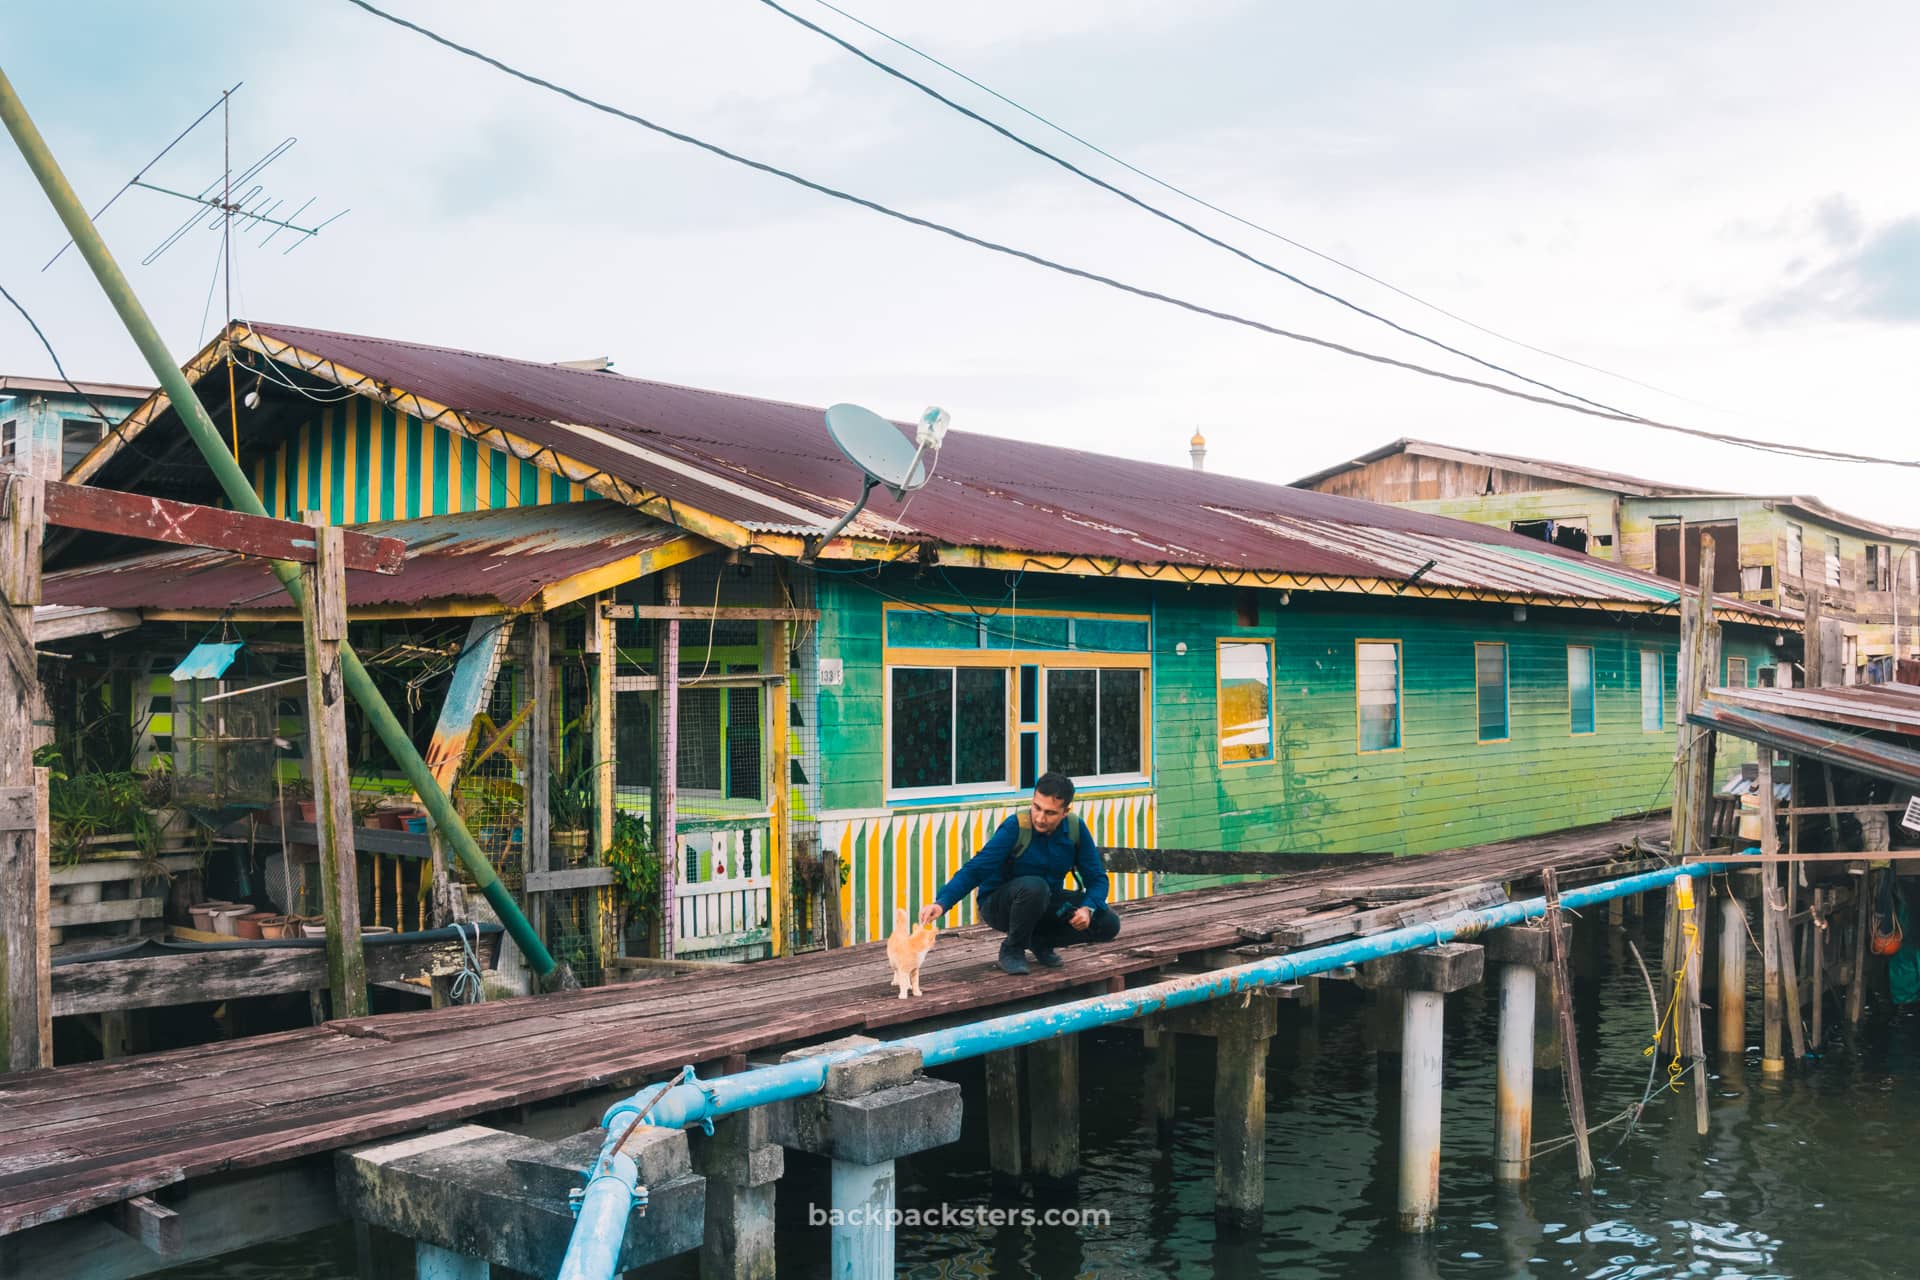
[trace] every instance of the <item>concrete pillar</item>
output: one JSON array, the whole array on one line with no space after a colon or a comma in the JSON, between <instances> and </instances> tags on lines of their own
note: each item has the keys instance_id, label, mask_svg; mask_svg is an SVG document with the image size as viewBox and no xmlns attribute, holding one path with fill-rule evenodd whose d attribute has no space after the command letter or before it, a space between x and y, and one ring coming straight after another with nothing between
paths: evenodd
<instances>
[{"instance_id":1,"label":"concrete pillar","mask_svg":"<svg viewBox=\"0 0 1920 1280\"><path fill-rule=\"evenodd\" d=\"M830 1229L830 1273L834 1280L877 1280L894 1275L895 1241L893 1218L896 1205L895 1161L888 1159L869 1165L835 1158L831 1165L831 1190L835 1217Z\"/></svg>"},{"instance_id":2,"label":"concrete pillar","mask_svg":"<svg viewBox=\"0 0 1920 1280\"><path fill-rule=\"evenodd\" d=\"M1150 1026L1143 1030L1143 1040L1149 1059L1144 1081L1144 1120L1155 1129L1157 1139L1164 1145L1170 1138L1173 1130L1175 1107L1177 1034L1169 1030Z\"/></svg>"},{"instance_id":3,"label":"concrete pillar","mask_svg":"<svg viewBox=\"0 0 1920 1280\"><path fill-rule=\"evenodd\" d=\"M991 1173L1002 1178L1018 1179L1022 1171L1021 1145L1022 1141L1021 1110L1018 1048L989 1053L984 1060L985 1070L989 1163Z\"/></svg>"},{"instance_id":4,"label":"concrete pillar","mask_svg":"<svg viewBox=\"0 0 1920 1280\"><path fill-rule=\"evenodd\" d=\"M690 1157L694 1171L706 1179L704 1231L700 1251L700 1280L771 1280L775 1273L774 1204L776 1184L784 1170L784 1150L771 1139L766 1108L757 1108L718 1119L710 1137L697 1130L689 1131Z\"/></svg>"},{"instance_id":5,"label":"concrete pillar","mask_svg":"<svg viewBox=\"0 0 1920 1280\"><path fill-rule=\"evenodd\" d=\"M1400 1119L1400 1170L1398 1200L1399 1225L1403 1231L1422 1233L1431 1230L1437 1217L1441 1144L1441 1103L1445 997L1437 992L1416 990L1406 992L1403 1018L1402 1081L1403 1098Z\"/></svg>"},{"instance_id":6,"label":"concrete pillar","mask_svg":"<svg viewBox=\"0 0 1920 1280\"><path fill-rule=\"evenodd\" d=\"M959 1139L961 1104L959 1085L921 1077L918 1051L886 1048L832 1064L821 1093L766 1107L770 1136L782 1145L830 1158L833 1215L830 1221L831 1273L835 1280L891 1277L894 1271L895 1159ZM867 1037L851 1037L785 1054L783 1061L874 1043Z\"/></svg>"},{"instance_id":7,"label":"concrete pillar","mask_svg":"<svg viewBox=\"0 0 1920 1280\"><path fill-rule=\"evenodd\" d=\"M462 1255L423 1241L416 1243L416 1280L490 1280L491 1265L485 1260Z\"/></svg>"},{"instance_id":8,"label":"concrete pillar","mask_svg":"<svg viewBox=\"0 0 1920 1280\"><path fill-rule=\"evenodd\" d=\"M1398 1219L1401 1230L1420 1234L1431 1230L1438 1214L1445 995L1477 983L1484 975L1485 951L1479 945L1451 943L1368 962L1359 972L1362 985L1378 988L1394 987L1404 992L1401 1062L1400 1150Z\"/></svg>"},{"instance_id":9,"label":"concrete pillar","mask_svg":"<svg viewBox=\"0 0 1920 1280\"><path fill-rule=\"evenodd\" d=\"M1153 1016L1150 1026L1169 1046L1179 1034L1205 1036L1215 1040L1215 1215L1217 1220L1232 1227L1256 1227L1263 1217L1265 1196L1265 1096L1267 1048L1278 1027L1277 999L1259 992L1249 996L1225 998Z\"/></svg>"},{"instance_id":10,"label":"concrete pillar","mask_svg":"<svg viewBox=\"0 0 1920 1280\"><path fill-rule=\"evenodd\" d=\"M1724 1057L1742 1060L1745 1051L1746 975L1748 933L1746 912L1741 901L1731 893L1721 900L1721 926L1718 957L1717 1026L1717 1048Z\"/></svg>"},{"instance_id":11,"label":"concrete pillar","mask_svg":"<svg viewBox=\"0 0 1920 1280\"><path fill-rule=\"evenodd\" d=\"M1534 968L1524 964L1507 964L1500 968L1500 997L1497 1059L1495 1180L1524 1183L1529 1177L1533 1111L1534 1029L1537 977Z\"/></svg>"},{"instance_id":12,"label":"concrete pillar","mask_svg":"<svg viewBox=\"0 0 1920 1280\"><path fill-rule=\"evenodd\" d=\"M1535 1061L1536 1012L1539 966L1547 960L1549 949L1547 930L1536 927L1511 927L1494 931L1486 937L1486 956L1500 965L1496 1098L1495 1179L1504 1182L1524 1182L1529 1178Z\"/></svg>"},{"instance_id":13,"label":"concrete pillar","mask_svg":"<svg viewBox=\"0 0 1920 1280\"><path fill-rule=\"evenodd\" d=\"M1078 1034L1070 1034L1026 1046L1033 1172L1036 1176L1064 1181L1077 1177L1080 1166L1080 1085L1078 1063Z\"/></svg>"}]
</instances>

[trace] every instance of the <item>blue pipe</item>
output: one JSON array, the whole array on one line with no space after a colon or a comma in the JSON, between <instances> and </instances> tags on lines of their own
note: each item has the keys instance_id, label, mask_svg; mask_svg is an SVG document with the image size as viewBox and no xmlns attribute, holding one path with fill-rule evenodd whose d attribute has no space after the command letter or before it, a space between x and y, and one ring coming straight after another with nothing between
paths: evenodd
<instances>
[{"instance_id":1,"label":"blue pipe","mask_svg":"<svg viewBox=\"0 0 1920 1280\"><path fill-rule=\"evenodd\" d=\"M1265 987L1459 939L1544 916L1547 900L1535 897L1226 969L909 1037L882 1045L853 1048L703 1081L652 1085L610 1108L603 1119L609 1138L587 1187L559 1280L611 1280L637 1191L637 1169L626 1155L607 1156L636 1122L682 1129L746 1109L818 1093L831 1064L885 1047L918 1049L926 1066L936 1066ZM1628 895L1666 887L1681 873L1703 878L1733 864L1697 861L1562 893L1561 906L1575 911Z\"/></svg>"}]
</instances>

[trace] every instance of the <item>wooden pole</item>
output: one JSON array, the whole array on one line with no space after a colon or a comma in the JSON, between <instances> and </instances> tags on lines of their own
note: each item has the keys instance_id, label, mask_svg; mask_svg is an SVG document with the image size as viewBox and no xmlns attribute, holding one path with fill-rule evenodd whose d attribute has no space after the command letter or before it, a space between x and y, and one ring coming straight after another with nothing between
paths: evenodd
<instances>
[{"instance_id":1,"label":"wooden pole","mask_svg":"<svg viewBox=\"0 0 1920 1280\"><path fill-rule=\"evenodd\" d=\"M589 661L589 710L594 786L594 850L600 857L612 845L616 805L615 786L617 769L614 709L615 651L610 620L603 597L590 600L585 620L585 648ZM600 951L603 973L612 974L615 960L626 952L616 888L610 885L600 890Z\"/></svg>"},{"instance_id":2,"label":"wooden pole","mask_svg":"<svg viewBox=\"0 0 1920 1280\"><path fill-rule=\"evenodd\" d=\"M1864 1001L1864 973L1867 951L1867 940L1871 925L1873 871L1869 862L1856 880L1855 928L1853 942L1853 961L1851 969L1846 1012L1850 1027L1857 1030L1862 1017Z\"/></svg>"},{"instance_id":3,"label":"wooden pole","mask_svg":"<svg viewBox=\"0 0 1920 1280\"><path fill-rule=\"evenodd\" d=\"M1590 1186L1595 1176L1579 1064L1577 1040L1567 959L1567 946L1556 873L1550 865L1543 872L1551 956L1552 996L1561 1039L1563 1079L1575 1145L1578 1175L1583 1187Z\"/></svg>"},{"instance_id":4,"label":"wooden pole","mask_svg":"<svg viewBox=\"0 0 1920 1280\"><path fill-rule=\"evenodd\" d=\"M656 767L653 788L655 816L655 846L662 861L660 933L662 958L673 958L677 920L675 886L679 860L677 832L677 779L680 643L680 621L676 615L659 624L659 675ZM676 610L682 601L679 567L670 567L662 573L664 604Z\"/></svg>"},{"instance_id":5,"label":"wooden pole","mask_svg":"<svg viewBox=\"0 0 1920 1280\"><path fill-rule=\"evenodd\" d=\"M986 1085L989 1167L993 1175L1008 1179L1018 1179L1022 1170L1021 1149L1021 1111L1019 1070L1020 1050L1016 1048L990 1053L984 1058Z\"/></svg>"},{"instance_id":6,"label":"wooden pole","mask_svg":"<svg viewBox=\"0 0 1920 1280\"><path fill-rule=\"evenodd\" d=\"M1747 923L1744 908L1735 893L1729 877L1722 905L1719 945L1719 971L1716 1000L1718 1048L1724 1060L1737 1061L1744 1057L1746 1046L1745 1032Z\"/></svg>"},{"instance_id":7,"label":"wooden pole","mask_svg":"<svg viewBox=\"0 0 1920 1280\"><path fill-rule=\"evenodd\" d=\"M1077 1179L1080 1168L1080 1118L1081 1088L1077 1034L1070 1034L1026 1046L1026 1070L1030 1104L1031 1168L1036 1176L1057 1181Z\"/></svg>"},{"instance_id":8,"label":"wooden pole","mask_svg":"<svg viewBox=\"0 0 1920 1280\"><path fill-rule=\"evenodd\" d=\"M1776 868L1770 864L1762 867L1759 873L1762 899L1761 914L1763 1021L1762 1067L1766 1074L1781 1074L1785 1068L1782 1028L1782 996L1780 978L1779 930L1775 928L1774 919L1780 912ZM1763 855L1777 855L1779 850L1774 791L1774 754L1772 748L1762 744L1759 751L1757 786L1761 821L1761 848Z\"/></svg>"},{"instance_id":9,"label":"wooden pole","mask_svg":"<svg viewBox=\"0 0 1920 1280\"><path fill-rule=\"evenodd\" d=\"M38 477L7 471L0 478L0 642L0 1072L51 1066L50 922L46 773L31 763L40 735L34 722L43 703L34 652L33 609L39 601L44 524L44 482Z\"/></svg>"},{"instance_id":10,"label":"wooden pole","mask_svg":"<svg viewBox=\"0 0 1920 1280\"><path fill-rule=\"evenodd\" d=\"M1826 918L1826 890L1818 888L1813 890L1809 934L1811 941L1811 978L1810 1043L1816 1052L1823 1041L1824 999L1825 974L1824 969L1824 940L1827 929Z\"/></svg>"},{"instance_id":11,"label":"wooden pole","mask_svg":"<svg viewBox=\"0 0 1920 1280\"><path fill-rule=\"evenodd\" d=\"M1803 651L1805 684L1806 688L1821 688L1824 684L1822 669L1825 658L1821 622L1823 604L1819 588L1815 587L1807 591L1803 615Z\"/></svg>"},{"instance_id":12,"label":"wooden pole","mask_svg":"<svg viewBox=\"0 0 1920 1280\"><path fill-rule=\"evenodd\" d=\"M549 797L554 743L551 730L552 696L551 630L549 620L543 613L530 619L527 667L528 690L532 705L527 717L527 748L524 775L524 824L522 850L523 883L534 880L531 874L553 871L551 845L551 815ZM534 892L529 886L522 891L530 919L543 942L548 942L544 907L534 907Z\"/></svg>"},{"instance_id":13,"label":"wooden pole","mask_svg":"<svg viewBox=\"0 0 1920 1280\"><path fill-rule=\"evenodd\" d=\"M314 785L328 945L328 970L334 1018L363 1017L369 1009L364 952L361 941L356 859L350 797L341 648L347 632L344 557L340 528L323 526L318 517L309 515L318 549L315 564L301 567L309 605L302 617L306 652L310 762Z\"/></svg>"},{"instance_id":14,"label":"wooden pole","mask_svg":"<svg viewBox=\"0 0 1920 1280\"><path fill-rule=\"evenodd\" d=\"M771 834L770 893L771 955L788 955L795 932L795 906L792 888L791 793L788 622L780 621L764 624L770 633L771 672L781 678L767 686L767 708L769 742Z\"/></svg>"},{"instance_id":15,"label":"wooden pole","mask_svg":"<svg viewBox=\"0 0 1920 1280\"><path fill-rule=\"evenodd\" d=\"M1704 1136L1708 1131L1708 1081L1701 1006L1701 975L1705 962L1704 933L1702 927L1704 912L1697 909L1690 877L1681 877L1677 884L1683 884L1678 901L1684 971L1680 1027L1684 1052L1692 1065L1697 1133Z\"/></svg>"}]
</instances>

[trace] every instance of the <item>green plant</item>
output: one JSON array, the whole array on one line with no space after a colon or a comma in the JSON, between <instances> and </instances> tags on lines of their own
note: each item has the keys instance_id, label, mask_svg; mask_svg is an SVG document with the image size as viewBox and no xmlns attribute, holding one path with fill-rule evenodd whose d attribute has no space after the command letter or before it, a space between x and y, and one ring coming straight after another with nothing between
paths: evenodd
<instances>
[{"instance_id":1,"label":"green plant","mask_svg":"<svg viewBox=\"0 0 1920 1280\"><path fill-rule=\"evenodd\" d=\"M660 906L662 870L647 821L636 814L621 812L615 816L612 842L604 852L603 861L612 872L623 897L626 913L632 920L651 921Z\"/></svg>"},{"instance_id":2,"label":"green plant","mask_svg":"<svg viewBox=\"0 0 1920 1280\"><path fill-rule=\"evenodd\" d=\"M148 797L157 776L152 772L118 771L69 774L50 770L48 797L51 858L65 866L78 861L92 839L103 834L126 835L150 862L157 857L161 827L155 822Z\"/></svg>"},{"instance_id":3,"label":"green plant","mask_svg":"<svg viewBox=\"0 0 1920 1280\"><path fill-rule=\"evenodd\" d=\"M548 781L548 803L549 821L553 830L585 829L591 826L597 802L595 775L604 764L571 768L557 767L550 773Z\"/></svg>"}]
</instances>

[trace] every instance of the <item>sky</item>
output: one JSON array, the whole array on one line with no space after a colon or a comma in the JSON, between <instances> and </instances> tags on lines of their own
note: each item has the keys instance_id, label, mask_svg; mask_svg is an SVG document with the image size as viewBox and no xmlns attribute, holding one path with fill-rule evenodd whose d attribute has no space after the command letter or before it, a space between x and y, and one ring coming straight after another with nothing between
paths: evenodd
<instances>
[{"instance_id":1,"label":"sky","mask_svg":"<svg viewBox=\"0 0 1920 1280\"><path fill-rule=\"evenodd\" d=\"M1920 7L1891 0L1805 6L1630 0L1603 7L1525 3L1062 0L840 0L835 3L1149 173L1286 239L1252 229L1152 184L811 0L781 3L1083 167L1301 279L1485 360L1639 416L1753 438L1920 460L1920 167L1912 163ZM234 251L234 312L253 318L548 360L610 356L618 373L807 403L858 402L899 420L941 404L957 429L1185 466L1190 433L1207 435L1209 469L1285 483L1403 436L1571 462L1708 488L1819 495L1845 511L1920 527L1920 470L1787 459L1526 403L1205 318L983 251L734 165L503 75L337 0L241 11L223 4L14 0L0 35L0 62L82 199L95 208L234 82L232 151L238 169L289 136L299 141L262 176L270 196L340 220L290 255L255 231ZM670 127L920 217L1277 327L1456 373L1522 385L1345 309L1130 206L856 59L759 0L507 3L391 0L391 11L514 65ZM0 280L35 316L76 379L153 381L77 254L40 269L66 237L17 152L0 147ZM150 266L139 264L191 210L168 197L135 189L99 220L103 234L180 361L219 329L218 236L196 229ZM157 184L198 191L222 170L217 114L147 175ZM50 376L52 365L18 313L0 308L0 372ZM1458 320L1316 255L1357 267Z\"/></svg>"}]
</instances>

